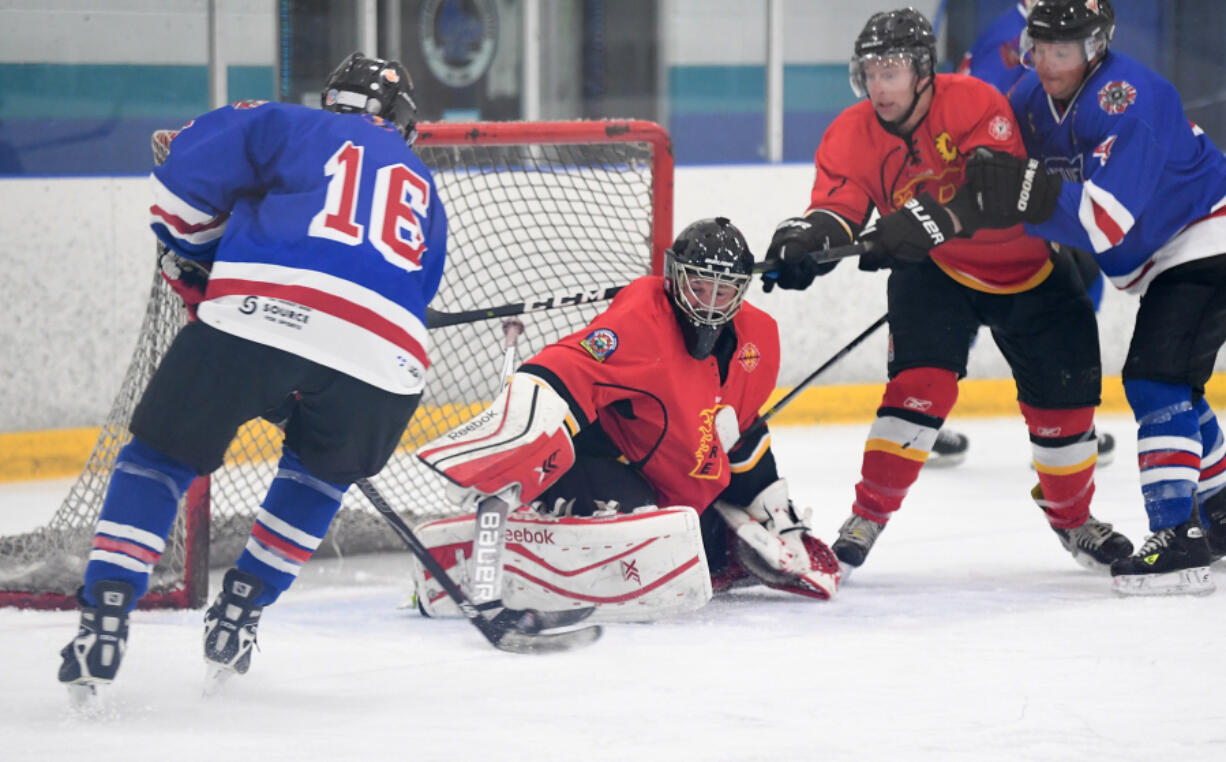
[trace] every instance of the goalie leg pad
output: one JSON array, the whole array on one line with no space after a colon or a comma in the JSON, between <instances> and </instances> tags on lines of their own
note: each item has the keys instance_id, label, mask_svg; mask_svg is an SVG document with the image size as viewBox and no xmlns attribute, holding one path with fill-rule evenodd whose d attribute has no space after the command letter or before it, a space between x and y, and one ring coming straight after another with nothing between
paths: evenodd
<instances>
[{"instance_id":1,"label":"goalie leg pad","mask_svg":"<svg viewBox=\"0 0 1226 762\"><path fill-rule=\"evenodd\" d=\"M573 465L575 456L571 437L579 430L566 402L545 382L529 374L519 373L513 375L496 400L479 415L422 447L417 454L421 461L445 477L457 488L448 489L448 497L469 508L481 495L495 495L517 489L519 502L528 503L537 497Z\"/></svg>"},{"instance_id":2,"label":"goalie leg pad","mask_svg":"<svg viewBox=\"0 0 1226 762\"><path fill-rule=\"evenodd\" d=\"M806 516L798 516L789 500L786 480L779 479L767 487L747 506L742 508L723 501L716 501L713 506L737 534L736 559L751 573L770 587L818 599L829 599L836 593L841 576L838 563L830 549L808 529Z\"/></svg>"},{"instance_id":3,"label":"goalie leg pad","mask_svg":"<svg viewBox=\"0 0 1226 762\"><path fill-rule=\"evenodd\" d=\"M546 518L530 510L511 513L506 524L502 602L507 608L552 611L591 606L596 608L586 622L649 621L701 608L711 598L712 590L696 510L683 506L660 509L652 508L631 513L588 517ZM424 523L415 532L456 583L469 592L474 518L470 515ZM414 558L412 573L419 609L428 616L460 616L460 610Z\"/></svg>"}]
</instances>

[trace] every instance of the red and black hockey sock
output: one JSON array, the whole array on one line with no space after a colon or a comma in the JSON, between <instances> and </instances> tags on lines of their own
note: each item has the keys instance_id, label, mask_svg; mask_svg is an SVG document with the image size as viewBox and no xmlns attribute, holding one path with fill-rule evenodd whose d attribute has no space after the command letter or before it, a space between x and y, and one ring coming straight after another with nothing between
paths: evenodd
<instances>
[{"instance_id":1,"label":"red and black hockey sock","mask_svg":"<svg viewBox=\"0 0 1226 762\"><path fill-rule=\"evenodd\" d=\"M951 371L933 368L917 368L903 371L888 383L866 444L861 473L862 477L855 489L856 497L852 512L863 518L884 524L892 513L898 509L931 452L937 433L957 399L957 375Z\"/></svg>"},{"instance_id":2,"label":"red and black hockey sock","mask_svg":"<svg viewBox=\"0 0 1226 762\"><path fill-rule=\"evenodd\" d=\"M1052 526L1061 530L1080 526L1090 515L1090 504L1094 491L1094 472L1097 459L1097 442L1093 425L1094 407L1061 410L1037 408L1018 402L1028 427L1035 465L1043 495L1043 507Z\"/></svg>"}]
</instances>

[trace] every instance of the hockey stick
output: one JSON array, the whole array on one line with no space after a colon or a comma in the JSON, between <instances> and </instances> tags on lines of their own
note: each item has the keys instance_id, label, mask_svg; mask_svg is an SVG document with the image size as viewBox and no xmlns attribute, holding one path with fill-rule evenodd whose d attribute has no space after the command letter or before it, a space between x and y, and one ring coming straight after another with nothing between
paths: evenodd
<instances>
[{"instance_id":1,"label":"hockey stick","mask_svg":"<svg viewBox=\"0 0 1226 762\"><path fill-rule=\"evenodd\" d=\"M563 651L587 645L596 641L602 633L602 629L597 625L559 632L546 632L551 629L576 624L595 610L590 607L567 611L543 612L532 609L519 610L503 609L491 619L484 616L476 605L450 577L446 571L370 481L360 478L356 483L361 491L376 509L385 519L422 565L457 605L463 614L493 646L505 651L517 653L541 653Z\"/></svg>"},{"instance_id":2,"label":"hockey stick","mask_svg":"<svg viewBox=\"0 0 1226 762\"><path fill-rule=\"evenodd\" d=\"M738 443L762 427L791 402L820 375L862 343L887 322L888 314L881 316L857 336L799 383L793 389L764 412L754 422L738 439Z\"/></svg>"},{"instance_id":3,"label":"hockey stick","mask_svg":"<svg viewBox=\"0 0 1226 762\"><path fill-rule=\"evenodd\" d=\"M426 314L428 328L446 327L502 317L511 317L532 312L573 306L610 300L625 286L611 286L603 289L597 289L568 294L556 294L530 301L506 304L494 307L454 312L440 311L427 307Z\"/></svg>"},{"instance_id":4,"label":"hockey stick","mask_svg":"<svg viewBox=\"0 0 1226 762\"><path fill-rule=\"evenodd\" d=\"M474 601L484 606L501 606L503 567L502 559L505 551L505 527L510 508L509 500L515 496L513 492L483 498L478 504L475 517L475 530L473 544L472 583L472 596ZM524 329L522 322L515 318L510 318L503 323L505 352L499 380L500 389L508 383L513 369L517 342Z\"/></svg>"},{"instance_id":5,"label":"hockey stick","mask_svg":"<svg viewBox=\"0 0 1226 762\"><path fill-rule=\"evenodd\" d=\"M864 254L873 249L873 242L862 242L809 252L805 255L813 260L817 265L836 261L846 258ZM754 264L754 273L764 273L769 277L776 272L777 263L769 260Z\"/></svg>"}]
</instances>

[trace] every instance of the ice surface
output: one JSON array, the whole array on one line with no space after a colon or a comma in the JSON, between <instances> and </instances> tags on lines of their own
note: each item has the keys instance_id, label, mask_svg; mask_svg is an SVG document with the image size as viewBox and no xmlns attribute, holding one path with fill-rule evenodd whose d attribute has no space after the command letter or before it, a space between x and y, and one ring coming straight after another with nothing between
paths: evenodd
<instances>
[{"instance_id":1,"label":"ice surface","mask_svg":"<svg viewBox=\"0 0 1226 762\"><path fill-rule=\"evenodd\" d=\"M95 715L74 714L55 676L59 649L74 632L76 613L0 610L0 760L115 760L135 757L183 760L702 760L1226 760L1226 591L1202 598L1118 599L1110 595L1108 579L1083 571L1067 556L1031 501L1027 438L1020 418L952 422L972 438L968 461L956 469L926 471L866 562L833 602L813 602L753 586L725 595L691 615L652 624L607 626L604 640L583 651L545 657L499 653L464 621L430 621L396 607L406 593L407 555L391 554L308 564L298 585L265 613L251 673L230 682L219 697L202 698L201 612L137 612L120 680L104 692ZM797 502L814 506L814 527L830 541L849 508L867 424L776 430L774 448ZM1100 473L1095 512L1139 542L1144 534L1131 422L1121 417L1103 421L1121 448L1115 464ZM0 487L0 522L33 511L30 484ZM58 483L42 487L50 511L63 491ZM1226 586L1226 565L1214 567Z\"/></svg>"}]
</instances>

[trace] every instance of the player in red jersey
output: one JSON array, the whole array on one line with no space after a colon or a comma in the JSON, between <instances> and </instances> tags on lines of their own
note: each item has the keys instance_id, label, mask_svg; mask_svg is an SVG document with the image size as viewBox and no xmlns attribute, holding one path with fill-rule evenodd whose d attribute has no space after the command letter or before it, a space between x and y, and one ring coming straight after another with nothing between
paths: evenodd
<instances>
[{"instance_id":1,"label":"player in red jersey","mask_svg":"<svg viewBox=\"0 0 1226 762\"><path fill-rule=\"evenodd\" d=\"M519 484L518 500L541 510L583 516L614 503L626 512L646 505L687 505L699 511L712 576L724 567L725 520L740 536L737 558L769 585L814 597L829 598L837 589L838 565L828 548L812 534L789 500L786 483L778 477L766 426L757 419L777 381L780 337L773 317L743 301L754 262L742 234L725 217L697 221L683 230L667 254L666 275L641 277L625 288L587 327L543 349L519 368L498 400L483 414L422 448L418 456L460 488L455 497L463 505Z\"/></svg>"},{"instance_id":2,"label":"player in red jersey","mask_svg":"<svg viewBox=\"0 0 1226 762\"><path fill-rule=\"evenodd\" d=\"M1082 565L1100 569L1131 552L1129 540L1089 515L1097 448L1092 414L1100 400L1101 370L1094 312L1068 254L1053 254L1043 241L1027 237L1021 225L1001 230L978 230L976 207L963 187L965 162L981 145L1023 157L1024 147L1007 100L990 85L963 75L934 75L935 41L929 21L911 8L872 15L856 41L852 65L852 89L867 99L845 110L826 131L815 157L817 173L806 215L780 223L766 257L778 264L777 281L782 288L804 288L834 264L816 264L809 252L859 241L871 244L860 260L860 269L890 268L888 299L891 347L889 381L868 438L852 510L833 547L846 573L862 564L875 540L918 476L957 397L958 380L965 375L969 347L980 326L986 324L1015 375L1020 408L1028 426L1039 483L1033 493L1063 544Z\"/></svg>"}]
</instances>

